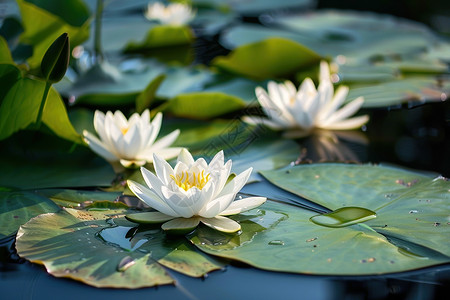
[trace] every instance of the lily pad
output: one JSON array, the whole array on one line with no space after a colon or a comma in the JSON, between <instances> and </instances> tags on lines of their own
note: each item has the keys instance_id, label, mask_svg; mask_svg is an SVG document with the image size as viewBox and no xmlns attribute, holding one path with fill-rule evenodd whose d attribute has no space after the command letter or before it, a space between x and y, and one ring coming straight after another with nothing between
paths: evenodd
<instances>
[{"instance_id":1,"label":"lily pad","mask_svg":"<svg viewBox=\"0 0 450 300\"><path fill-rule=\"evenodd\" d=\"M33 219L21 227L17 235L16 247L19 255L33 262L44 264L48 272L57 277L68 277L97 287L136 288L147 287L173 283L174 279L169 274L163 266L190 276L198 277L221 267L215 260L200 253L183 238L177 239L169 239L158 229L151 228L143 229L134 227L127 221L122 218L124 210L92 211L66 209L59 213L43 214Z\"/></svg>"},{"instance_id":2,"label":"lily pad","mask_svg":"<svg viewBox=\"0 0 450 300\"><path fill-rule=\"evenodd\" d=\"M135 52L153 49L163 47L171 47L189 44L194 41L195 37L190 27L186 26L157 25L151 28L148 32L145 38L142 42L132 42L128 43L125 47L125 52Z\"/></svg>"},{"instance_id":3,"label":"lily pad","mask_svg":"<svg viewBox=\"0 0 450 300\"><path fill-rule=\"evenodd\" d=\"M57 205L47 198L28 191L15 191L3 192L0 192L0 225L0 238L13 234L19 229L19 227L27 222L32 218L43 213L56 212L60 210L60 209Z\"/></svg>"},{"instance_id":4,"label":"lily pad","mask_svg":"<svg viewBox=\"0 0 450 300\"><path fill-rule=\"evenodd\" d=\"M256 233L252 240L232 247L226 243L216 245L213 240L207 244L203 242L201 237L194 234L191 239L199 249L211 254L248 263L256 267L269 270L312 274L355 275L379 274L406 271L450 262L450 252L446 236L450 233L450 228L447 223L450 194L449 189L450 183L441 177L434 178L418 173L390 167L364 165L319 164L297 166L279 170L261 172L270 181L287 190L333 210L345 207L355 206L376 212L376 217L369 220L363 218L354 225L336 228L315 224L309 219L318 213L296 207L269 201L260 207L261 211L283 213L288 217L266 230ZM251 220L256 223L265 218L263 216ZM243 233L247 230L245 224L241 223Z\"/></svg>"},{"instance_id":5,"label":"lily pad","mask_svg":"<svg viewBox=\"0 0 450 300\"><path fill-rule=\"evenodd\" d=\"M162 105L158 107L158 111L166 112L176 116L197 119L209 119L235 111L244 107L245 105L241 99L233 96L218 92L199 92L195 93L186 93L180 94Z\"/></svg>"},{"instance_id":6,"label":"lily pad","mask_svg":"<svg viewBox=\"0 0 450 300\"><path fill-rule=\"evenodd\" d=\"M276 38L272 37L258 42L244 45L233 50L228 56L215 58L212 63L217 68L233 73L257 79L263 79L287 76L297 71L302 68L316 64L321 59L318 54L307 47L290 40L282 38Z\"/></svg>"},{"instance_id":7,"label":"lily pad","mask_svg":"<svg viewBox=\"0 0 450 300\"><path fill-rule=\"evenodd\" d=\"M379 107L397 105L406 102L415 102L419 103L432 102L439 102L447 99L450 92L450 80L444 78L441 80L437 80L433 78L419 77L410 77L402 79L370 84L353 84L349 85L350 89L347 98L348 101L355 99L360 96L364 96L364 102L363 107Z\"/></svg>"}]
</instances>

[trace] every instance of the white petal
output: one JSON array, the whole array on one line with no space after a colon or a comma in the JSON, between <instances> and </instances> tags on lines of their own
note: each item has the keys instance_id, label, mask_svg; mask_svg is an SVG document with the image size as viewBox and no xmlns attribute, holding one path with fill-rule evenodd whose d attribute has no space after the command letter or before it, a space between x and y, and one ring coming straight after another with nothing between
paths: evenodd
<instances>
[{"instance_id":1,"label":"white petal","mask_svg":"<svg viewBox=\"0 0 450 300\"><path fill-rule=\"evenodd\" d=\"M259 117L253 116L243 116L242 119L245 122L252 125L260 125L260 124L268 127L274 130L281 130L285 128L287 127L283 124L285 123L281 124L278 123L274 120L270 120L266 118Z\"/></svg>"},{"instance_id":2,"label":"white petal","mask_svg":"<svg viewBox=\"0 0 450 300\"><path fill-rule=\"evenodd\" d=\"M108 161L117 161L120 159L112 152L95 136L89 132L85 130L84 129L83 133L85 140L91 149L96 153L107 160Z\"/></svg>"},{"instance_id":3,"label":"white petal","mask_svg":"<svg viewBox=\"0 0 450 300\"><path fill-rule=\"evenodd\" d=\"M102 112L98 110L96 110L94 114L94 127L101 140L107 140L106 134L105 131L105 114Z\"/></svg>"},{"instance_id":4,"label":"white petal","mask_svg":"<svg viewBox=\"0 0 450 300\"><path fill-rule=\"evenodd\" d=\"M129 180L127 182L130 189L137 197L151 207L167 215L177 217L179 216L168 204L155 193L149 189L133 181Z\"/></svg>"},{"instance_id":5,"label":"white petal","mask_svg":"<svg viewBox=\"0 0 450 300\"><path fill-rule=\"evenodd\" d=\"M360 116L332 123L332 124L326 126L326 129L333 130L342 130L358 128L365 124L369 120L369 116L367 115L362 115L364 116Z\"/></svg>"},{"instance_id":6,"label":"white petal","mask_svg":"<svg viewBox=\"0 0 450 300\"><path fill-rule=\"evenodd\" d=\"M322 81L330 81L331 79L329 66L327 62L325 61L321 61L320 64L320 69L319 80Z\"/></svg>"},{"instance_id":7,"label":"white petal","mask_svg":"<svg viewBox=\"0 0 450 300\"><path fill-rule=\"evenodd\" d=\"M337 111L327 119L322 121L320 125L325 126L332 125L332 123L340 121L354 114L363 104L364 100L362 97L358 97L358 98L352 101Z\"/></svg>"},{"instance_id":8,"label":"white petal","mask_svg":"<svg viewBox=\"0 0 450 300\"><path fill-rule=\"evenodd\" d=\"M239 231L241 228L240 224L235 221L223 216L217 216L213 218L201 218L200 221L207 226L216 230L218 230L224 232L231 233Z\"/></svg>"},{"instance_id":9,"label":"white petal","mask_svg":"<svg viewBox=\"0 0 450 300\"><path fill-rule=\"evenodd\" d=\"M146 164L148 162L145 160L132 160L120 159L120 163L123 167L128 168L135 168L140 167Z\"/></svg>"},{"instance_id":10,"label":"white petal","mask_svg":"<svg viewBox=\"0 0 450 300\"><path fill-rule=\"evenodd\" d=\"M176 129L178 130L175 130L169 134L161 138L152 145L153 152L158 150L163 149L171 145L176 140L180 133L180 130Z\"/></svg>"},{"instance_id":11,"label":"white petal","mask_svg":"<svg viewBox=\"0 0 450 300\"><path fill-rule=\"evenodd\" d=\"M128 122L126 118L120 110L117 110L114 114L114 118L113 118L115 122L119 129L120 128L127 128L128 126Z\"/></svg>"},{"instance_id":12,"label":"white petal","mask_svg":"<svg viewBox=\"0 0 450 300\"><path fill-rule=\"evenodd\" d=\"M189 195L183 190L180 187L179 190L173 191L166 186L161 186L161 192L163 195L166 203L176 212L178 216L185 218L189 218L197 214L197 212L193 210L194 205L201 199L201 191L196 188L189 189Z\"/></svg>"},{"instance_id":13,"label":"white petal","mask_svg":"<svg viewBox=\"0 0 450 300\"><path fill-rule=\"evenodd\" d=\"M232 161L228 160L226 164L219 170L219 174L214 174L211 170L211 176L214 181L215 190L213 194L212 198L216 198L219 193L221 192L225 185L229 177L231 170L232 165Z\"/></svg>"},{"instance_id":14,"label":"white petal","mask_svg":"<svg viewBox=\"0 0 450 300\"><path fill-rule=\"evenodd\" d=\"M223 150L220 150L213 158L210 162L209 166L210 168L214 168L221 169L224 165L224 154Z\"/></svg>"},{"instance_id":15,"label":"white petal","mask_svg":"<svg viewBox=\"0 0 450 300\"><path fill-rule=\"evenodd\" d=\"M141 139L141 134L138 127L134 124L128 131L123 138L124 148L123 147L124 154L123 152L124 158L136 158L139 153L140 152L143 141Z\"/></svg>"},{"instance_id":16,"label":"white petal","mask_svg":"<svg viewBox=\"0 0 450 300\"><path fill-rule=\"evenodd\" d=\"M157 113L157 114L153 119L151 123L152 124L145 123L145 128L150 131L147 138L146 144L144 148L147 148L153 145L154 147L154 143L159 133L161 127L162 119L162 113Z\"/></svg>"},{"instance_id":17,"label":"white petal","mask_svg":"<svg viewBox=\"0 0 450 300\"><path fill-rule=\"evenodd\" d=\"M204 206L202 210L198 212L198 215L206 218L210 218L214 217L218 215L229 206L231 202L235 199L236 195L235 193L229 193L220 196L212 201L211 201Z\"/></svg>"},{"instance_id":18,"label":"white petal","mask_svg":"<svg viewBox=\"0 0 450 300\"><path fill-rule=\"evenodd\" d=\"M347 86L340 86L337 90L331 102L327 103L321 110L319 113L318 118L321 122L329 118L344 102L347 96L349 90Z\"/></svg>"},{"instance_id":19,"label":"white petal","mask_svg":"<svg viewBox=\"0 0 450 300\"><path fill-rule=\"evenodd\" d=\"M257 207L264 203L267 199L264 197L251 197L240 200L234 201L229 205L227 209L221 212L220 215L232 215L240 213Z\"/></svg>"},{"instance_id":20,"label":"white petal","mask_svg":"<svg viewBox=\"0 0 450 300\"><path fill-rule=\"evenodd\" d=\"M154 174L144 167L141 167L140 170L143 178L148 187L152 190L162 199L164 199L164 197L161 191L162 186L164 185L162 181L156 176Z\"/></svg>"},{"instance_id":21,"label":"white petal","mask_svg":"<svg viewBox=\"0 0 450 300\"><path fill-rule=\"evenodd\" d=\"M235 177L229 182L225 185L224 189L220 192L219 196L231 193L235 194L239 192L246 183L248 180L252 171L252 166ZM228 207L229 204L224 207L224 208Z\"/></svg>"},{"instance_id":22,"label":"white petal","mask_svg":"<svg viewBox=\"0 0 450 300\"><path fill-rule=\"evenodd\" d=\"M153 157L153 162L155 171L158 178L162 181L164 185L168 185L171 180L172 180L171 175L174 176L174 172L171 166L165 160L158 156L158 155L154 154Z\"/></svg>"},{"instance_id":23,"label":"white petal","mask_svg":"<svg viewBox=\"0 0 450 300\"><path fill-rule=\"evenodd\" d=\"M169 148L165 148L158 150L155 151L155 154L162 158L166 160L171 159L178 156L182 149L185 149L181 147L171 147ZM152 160L148 161L150 162L154 161Z\"/></svg>"},{"instance_id":24,"label":"white petal","mask_svg":"<svg viewBox=\"0 0 450 300\"><path fill-rule=\"evenodd\" d=\"M274 103L275 100L272 99L263 88L259 87L255 88L255 93L260 104L263 110L269 118L273 121L277 123L283 124L283 127L287 127L290 126L291 122L287 119L286 118L286 114L283 114L283 110L282 109L280 110L277 104ZM273 84L277 84L275 83L273 82Z\"/></svg>"},{"instance_id":25,"label":"white petal","mask_svg":"<svg viewBox=\"0 0 450 300\"><path fill-rule=\"evenodd\" d=\"M192 165L194 162L194 160L191 154L187 149L183 149L180 153L177 160L179 162L181 162L188 166Z\"/></svg>"}]
</instances>

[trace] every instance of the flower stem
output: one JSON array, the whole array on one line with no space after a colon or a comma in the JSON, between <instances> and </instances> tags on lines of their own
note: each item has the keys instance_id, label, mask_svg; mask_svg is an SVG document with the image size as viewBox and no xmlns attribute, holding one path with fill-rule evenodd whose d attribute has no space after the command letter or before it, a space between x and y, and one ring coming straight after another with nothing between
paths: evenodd
<instances>
[{"instance_id":1,"label":"flower stem","mask_svg":"<svg viewBox=\"0 0 450 300\"><path fill-rule=\"evenodd\" d=\"M101 63L103 60L103 54L101 44L101 26L103 7L103 0L97 0L95 19L94 43L94 52L96 63Z\"/></svg>"},{"instance_id":2,"label":"flower stem","mask_svg":"<svg viewBox=\"0 0 450 300\"><path fill-rule=\"evenodd\" d=\"M36 128L39 129L40 127L41 126L43 113L49 92L52 84L50 82L46 82L46 83L39 110L38 115L36 121Z\"/></svg>"}]
</instances>

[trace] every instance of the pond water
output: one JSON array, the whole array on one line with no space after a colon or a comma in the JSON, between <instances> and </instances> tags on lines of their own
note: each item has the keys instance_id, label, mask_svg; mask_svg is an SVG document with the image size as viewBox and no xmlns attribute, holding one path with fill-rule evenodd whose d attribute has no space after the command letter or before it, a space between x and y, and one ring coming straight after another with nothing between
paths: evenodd
<instances>
[{"instance_id":1,"label":"pond water","mask_svg":"<svg viewBox=\"0 0 450 300\"><path fill-rule=\"evenodd\" d=\"M171 285L134 290L116 289L99 289L68 279L56 278L48 274L44 267L30 263L18 257L14 247L14 236L9 236L0 240L0 291L8 299L92 299L96 298L119 299L126 297L168 299L300 299L446 299L450 292L450 265L442 265L415 271L396 274L365 276L317 276L302 274L278 273L260 270L237 262L232 263L221 270L212 272L202 279L194 278L180 274L173 275L177 281L175 285ZM370 114L370 121L364 127L362 131L355 135L324 132L317 132L312 136L296 140L301 150L295 163L323 162L334 161L391 164L450 177L450 101L442 101L435 99L434 103L421 103L413 102L381 108L362 109L362 113ZM305 205L310 205L319 213L324 212L323 208L278 188L263 180L259 182L250 184L243 189L243 193L265 196L276 199L287 199ZM218 42L218 37L207 36L198 40L195 49L197 56L196 62L208 63L215 56L229 53ZM130 228L120 226L103 230L98 237L107 242L117 243L119 247L128 251L137 251L142 244L146 242L145 237L134 244L128 239L113 239L118 235L126 236ZM319 1L319 7L336 7L334 1ZM255 16L247 16L241 19L249 23L257 23ZM270 245L281 248L284 244L283 240L273 240ZM408 17L413 17L415 11L407 11ZM390 7L392 13L398 13L398 9ZM431 17L420 21L430 21ZM114 16L114 11L107 17ZM132 7L130 14L135 13Z\"/></svg>"}]
</instances>

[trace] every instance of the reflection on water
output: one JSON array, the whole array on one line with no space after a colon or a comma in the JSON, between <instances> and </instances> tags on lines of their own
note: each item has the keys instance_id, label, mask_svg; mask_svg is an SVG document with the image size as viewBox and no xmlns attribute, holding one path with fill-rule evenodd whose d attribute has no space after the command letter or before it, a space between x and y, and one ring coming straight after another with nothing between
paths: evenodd
<instances>
[{"instance_id":1,"label":"reflection on water","mask_svg":"<svg viewBox=\"0 0 450 300\"><path fill-rule=\"evenodd\" d=\"M368 143L368 139L364 133L359 131L333 131L318 129L316 129L311 135L299 140L301 146L303 151L296 162L296 164L308 162L346 162L350 161L355 162L360 162L365 160L364 149Z\"/></svg>"},{"instance_id":2,"label":"reflection on water","mask_svg":"<svg viewBox=\"0 0 450 300\"><path fill-rule=\"evenodd\" d=\"M135 251L149 240L145 236L138 234L135 235L136 227L131 228L129 227L117 226L115 227L105 228L100 231L97 236L108 244L119 247L127 251Z\"/></svg>"}]
</instances>

